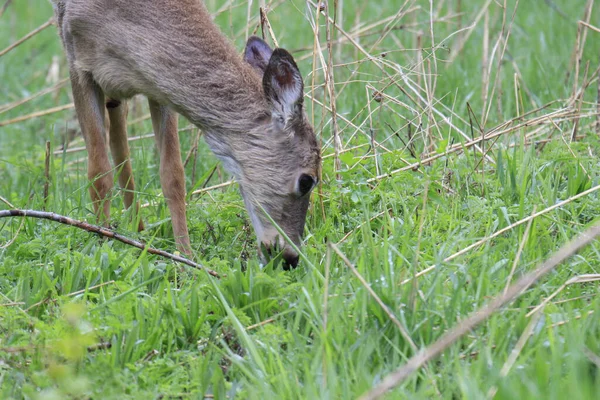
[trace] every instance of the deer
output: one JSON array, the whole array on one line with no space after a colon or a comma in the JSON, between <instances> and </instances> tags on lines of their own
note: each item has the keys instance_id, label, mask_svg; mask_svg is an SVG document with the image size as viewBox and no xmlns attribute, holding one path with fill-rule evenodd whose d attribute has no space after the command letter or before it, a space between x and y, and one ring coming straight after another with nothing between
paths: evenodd
<instances>
[{"instance_id":1,"label":"deer","mask_svg":"<svg viewBox=\"0 0 600 400\"><path fill-rule=\"evenodd\" d=\"M319 182L321 163L320 146L304 109L303 79L293 56L283 48L273 49L259 37L250 36L241 55L214 23L205 5L198 0L52 0L59 34L66 54L76 114L84 137L88 158L89 191L97 220L107 225L110 219L109 193L113 190L113 172L108 155L109 149L124 193L124 207L140 209L134 198L135 186L127 137L127 99L138 94L147 97L159 158L160 183L169 211L177 249L187 255L192 255L186 216L186 191L178 131L178 113L202 130L206 143L236 181L258 241L258 255L263 263L281 254L284 269L296 268L312 190ZM138 230L145 228L140 220Z\"/></svg>"}]
</instances>

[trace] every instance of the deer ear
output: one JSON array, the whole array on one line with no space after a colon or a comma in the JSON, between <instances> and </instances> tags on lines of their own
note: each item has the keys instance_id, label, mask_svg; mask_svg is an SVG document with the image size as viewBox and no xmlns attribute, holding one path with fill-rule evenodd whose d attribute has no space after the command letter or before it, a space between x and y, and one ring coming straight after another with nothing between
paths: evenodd
<instances>
[{"instance_id":1,"label":"deer ear","mask_svg":"<svg viewBox=\"0 0 600 400\"><path fill-rule=\"evenodd\" d=\"M265 41L256 36L252 36L248 39L244 53L244 60L250 64L253 67L262 75L265 71L267 67L273 51Z\"/></svg>"},{"instance_id":2,"label":"deer ear","mask_svg":"<svg viewBox=\"0 0 600 400\"><path fill-rule=\"evenodd\" d=\"M273 114L284 123L301 111L303 102L303 81L299 70L293 58L290 53L283 49L277 48L273 52L263 76L263 86L266 97L272 107Z\"/></svg>"}]
</instances>

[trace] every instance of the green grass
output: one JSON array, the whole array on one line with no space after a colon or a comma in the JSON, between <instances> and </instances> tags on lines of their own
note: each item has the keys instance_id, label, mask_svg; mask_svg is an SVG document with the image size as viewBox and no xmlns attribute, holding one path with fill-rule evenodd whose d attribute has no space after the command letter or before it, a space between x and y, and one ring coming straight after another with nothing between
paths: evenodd
<instances>
[{"instance_id":1,"label":"green grass","mask_svg":"<svg viewBox=\"0 0 600 400\"><path fill-rule=\"evenodd\" d=\"M598 82L596 76L571 114L567 113L574 86L582 86L587 61L589 79L598 66L599 33L588 31L577 83L571 59L586 1L520 1L511 25L515 1L509 1L504 32L511 32L499 71L502 43L491 57L502 27L503 11L497 2L490 2L488 58L483 56L486 17L481 18L455 58L450 59L467 33L452 34L470 25L486 2L471 0L435 2L433 29L436 48L433 52L428 1L408 2L408 12L381 41L382 23L360 38L360 45L385 64L383 70L348 42L334 46L335 84L343 151L338 180L334 166L330 112L306 98L307 110L324 145L323 184L314 194L306 229L305 259L295 271L285 272L275 265L259 266L254 235L235 185L190 198L188 210L190 233L196 259L227 277L216 281L205 274L70 227L36 219L0 219L0 398L227 398L355 398L369 390L416 353L386 313L326 243L338 243L340 249L407 330L418 350L424 348L600 218L599 192L582 196L527 223L521 224L446 262L446 258L510 225L600 184L600 141L594 127ZM599 246L595 242L565 263L388 394L388 398L485 398L496 387L496 398L595 399L600 391L600 302L598 282L569 284L543 308L539 320L525 315L574 276L600 273ZM73 109L0 127L0 196L19 208L43 209L45 141L56 151L67 140L70 148L83 145L80 137L66 138L77 126ZM0 122L71 102L68 85L4 113L1 107L52 85L45 80L54 55L59 57L59 78L68 77L65 59L55 30L52 26L0 58ZM135 232L117 189L111 206L113 222L119 232L172 252L174 245L168 212L161 196L156 152L151 138L132 142L133 165L147 231ZM267 14L280 44L293 51L305 78L307 92L326 105L322 64L312 65L314 12L299 0L276 6ZM47 210L93 223L84 152L52 155ZM12 3L0 19L0 51L53 15L48 2L21 1ZM374 3L344 0L341 27L350 33L395 14L402 2L387 0ZM468 142L458 130L478 138L487 105L486 132L510 119L509 132L484 143L491 162L471 147L371 183L367 180ZM188 191L202 185L215 165L219 166L208 186L230 179L201 140L198 154L186 167ZM240 50L246 33L247 2L235 1L215 19ZM445 116L432 113L409 87L435 81L433 107ZM181 132L182 154L188 154L196 135L196 129ZM150 133L151 123L147 119L130 126L130 137ZM481 92L487 80L490 94L498 73L498 87L486 103ZM561 115L542 119L517 129L517 123L556 112ZM580 115L577 141L570 141L575 115ZM516 362L503 374L501 369L515 350ZM600 26L600 8L591 13L590 24ZM432 265L438 267L408 283L402 283ZM489 80L481 75L485 60L491 63ZM383 101L375 102L370 88L383 92ZM210 10L218 11L221 2L207 1ZM321 43L325 44L325 26L320 16ZM407 148L410 120L413 149ZM379 146L369 147L371 131ZM522 348L517 342L530 329ZM518 118L552 101L550 106ZM427 89L417 90L426 102ZM334 29L334 40L345 37ZM255 1L251 16L259 14ZM0 209L11 208L0 200Z\"/></svg>"}]
</instances>

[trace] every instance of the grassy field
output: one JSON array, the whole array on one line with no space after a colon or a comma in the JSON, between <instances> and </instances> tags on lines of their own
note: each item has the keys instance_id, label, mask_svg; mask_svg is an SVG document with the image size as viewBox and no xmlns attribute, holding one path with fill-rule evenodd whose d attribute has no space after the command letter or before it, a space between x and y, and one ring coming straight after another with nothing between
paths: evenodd
<instances>
[{"instance_id":1,"label":"grassy field","mask_svg":"<svg viewBox=\"0 0 600 400\"><path fill-rule=\"evenodd\" d=\"M355 399L378 385L383 379L548 258L556 250L600 219L600 128L598 116L600 32L600 6L591 1L384 0L376 2L349 0L328 1L335 26L308 1L272 1L267 15L278 43L293 53L305 78L306 106L323 148L323 182L313 195L303 250L305 259L290 273L275 265L259 265L254 234L235 184L213 188L231 179L205 146L197 129L180 119L182 153L186 160L189 225L195 260L223 275L221 279L79 229L39 219L0 219L0 398L134 398ZM597 399L600 392L600 244L592 243L492 315L384 395L388 398ZM0 11L0 211L15 208L44 210L95 223L88 191L85 150L73 109L65 58L54 26L49 26L7 52L3 50L52 18L51 4L41 0L18 0ZM156 153L146 101L131 101L130 110L133 167L147 230L137 234L116 188L112 203L113 228L120 233L169 252L175 250L169 215L160 190ZM241 51L247 35L259 30L258 3L206 1L216 21Z\"/></svg>"}]
</instances>

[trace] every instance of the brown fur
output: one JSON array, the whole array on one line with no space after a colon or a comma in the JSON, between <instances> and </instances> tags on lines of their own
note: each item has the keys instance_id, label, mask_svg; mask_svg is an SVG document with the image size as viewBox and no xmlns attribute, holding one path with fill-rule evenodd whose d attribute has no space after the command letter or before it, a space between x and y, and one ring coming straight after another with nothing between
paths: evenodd
<instances>
[{"instance_id":1,"label":"brown fur","mask_svg":"<svg viewBox=\"0 0 600 400\"><path fill-rule=\"evenodd\" d=\"M249 39L246 52L253 56L244 60L213 23L203 4L196 0L55 0L55 10L61 35L68 59L76 109L89 154L88 175L94 182L90 190L99 218L108 221L109 207L106 198L112 186L112 174L103 138L105 103L108 107L110 123L110 145L114 160L121 170L120 184L133 192L134 186L125 131L126 103L118 101L140 93L148 97L159 151L161 184L171 212L175 236L180 250L190 253L190 246L185 218L185 183L177 133L177 119L171 110L178 112L203 130L208 144L237 180L259 239L268 248L278 247L283 250L285 259L294 267L297 262L297 254L280 237L259 208L264 208L296 245L300 245L309 199L308 193L298 193L298 179L303 174L319 177L320 151L315 135L302 109L302 79L290 54L278 48L273 52L258 38ZM130 191L125 200L126 207L132 206L133 198Z\"/></svg>"}]
</instances>

